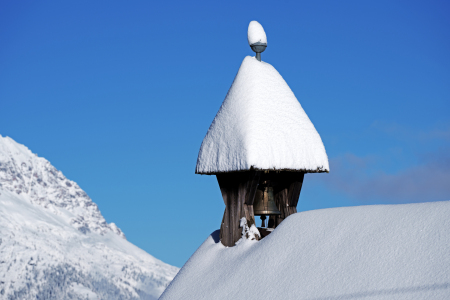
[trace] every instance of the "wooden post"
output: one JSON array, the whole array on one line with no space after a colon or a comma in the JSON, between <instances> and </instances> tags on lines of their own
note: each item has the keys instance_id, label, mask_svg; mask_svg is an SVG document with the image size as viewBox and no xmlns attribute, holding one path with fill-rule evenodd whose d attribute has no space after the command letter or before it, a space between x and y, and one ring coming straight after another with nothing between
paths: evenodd
<instances>
[{"instance_id":1,"label":"wooden post","mask_svg":"<svg viewBox=\"0 0 450 300\"><path fill-rule=\"evenodd\" d=\"M248 227L255 223L253 211L253 203L257 185L259 181L260 173L259 171L247 171L245 172L237 172L217 174L216 176L220 187L223 199L226 206L220 230L220 237L222 244L229 247L234 246L237 241L242 237L242 229L240 226L240 219L244 216L247 220Z\"/></svg>"},{"instance_id":2,"label":"wooden post","mask_svg":"<svg viewBox=\"0 0 450 300\"><path fill-rule=\"evenodd\" d=\"M281 215L270 216L269 223L268 227L275 228L287 217L292 214L297 213L297 206L301 190L304 178L304 173L298 172L280 172L272 175L273 180L277 183L274 193L275 193L275 201L277 206L281 213Z\"/></svg>"},{"instance_id":3,"label":"wooden post","mask_svg":"<svg viewBox=\"0 0 450 300\"><path fill-rule=\"evenodd\" d=\"M275 228L286 218L290 215L289 205L288 198L288 188L284 188L277 193L275 195L275 202L278 208L278 209L281 213L280 215L276 215L275 222Z\"/></svg>"},{"instance_id":4,"label":"wooden post","mask_svg":"<svg viewBox=\"0 0 450 300\"><path fill-rule=\"evenodd\" d=\"M297 173L292 182L290 183L288 191L288 201L290 209L290 214L297 213L297 207L303 183L304 177L304 173Z\"/></svg>"}]
</instances>

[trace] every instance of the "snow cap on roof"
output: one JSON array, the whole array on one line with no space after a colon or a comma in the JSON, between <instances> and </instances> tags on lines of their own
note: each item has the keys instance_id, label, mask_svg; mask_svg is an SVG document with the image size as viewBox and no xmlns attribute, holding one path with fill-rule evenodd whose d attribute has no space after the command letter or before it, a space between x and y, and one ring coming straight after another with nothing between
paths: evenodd
<instances>
[{"instance_id":1,"label":"snow cap on roof","mask_svg":"<svg viewBox=\"0 0 450 300\"><path fill-rule=\"evenodd\" d=\"M264 62L259 62L256 58L247 56L243 61L239 70L227 94L202 143L197 160L196 173L203 174L214 174L223 172L242 171L253 169L264 170L285 170L309 172L329 172L329 165L327 155L321 139L315 128L286 82L273 66Z\"/></svg>"},{"instance_id":2,"label":"snow cap on roof","mask_svg":"<svg viewBox=\"0 0 450 300\"><path fill-rule=\"evenodd\" d=\"M255 21L251 21L248 28L248 41L249 45L255 44L255 43L259 42L263 44L267 44L267 39L266 34L262 26L259 22Z\"/></svg>"}]
</instances>

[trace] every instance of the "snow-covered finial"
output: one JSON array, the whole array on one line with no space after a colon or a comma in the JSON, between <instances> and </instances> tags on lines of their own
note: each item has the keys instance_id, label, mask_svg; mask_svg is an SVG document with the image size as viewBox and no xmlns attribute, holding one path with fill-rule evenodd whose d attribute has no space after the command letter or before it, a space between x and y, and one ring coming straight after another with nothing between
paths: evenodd
<instances>
[{"instance_id":1,"label":"snow-covered finial","mask_svg":"<svg viewBox=\"0 0 450 300\"><path fill-rule=\"evenodd\" d=\"M248 28L248 42L253 51L256 52L256 57L258 61L261 61L261 55L260 53L264 52L267 46L267 39L266 34L262 26L259 22L255 21L251 21Z\"/></svg>"}]
</instances>

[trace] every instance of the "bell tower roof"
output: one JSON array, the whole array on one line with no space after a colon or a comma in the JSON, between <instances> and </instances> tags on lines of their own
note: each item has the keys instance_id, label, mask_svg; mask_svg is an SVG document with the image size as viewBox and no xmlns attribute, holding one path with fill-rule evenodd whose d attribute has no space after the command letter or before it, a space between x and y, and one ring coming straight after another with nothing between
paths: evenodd
<instances>
[{"instance_id":1,"label":"bell tower roof","mask_svg":"<svg viewBox=\"0 0 450 300\"><path fill-rule=\"evenodd\" d=\"M259 170L282 170L304 172L329 172L328 158L321 138L292 91L283 78L273 66L267 63L258 61L255 57L246 56L243 61L233 82L201 145L196 166L196 174L213 174L254 169Z\"/></svg>"}]
</instances>

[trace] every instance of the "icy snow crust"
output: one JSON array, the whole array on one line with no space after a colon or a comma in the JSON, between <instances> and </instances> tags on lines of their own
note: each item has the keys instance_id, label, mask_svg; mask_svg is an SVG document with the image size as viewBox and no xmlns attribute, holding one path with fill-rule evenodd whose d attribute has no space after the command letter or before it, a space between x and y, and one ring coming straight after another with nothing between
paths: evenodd
<instances>
[{"instance_id":1,"label":"icy snow crust","mask_svg":"<svg viewBox=\"0 0 450 300\"><path fill-rule=\"evenodd\" d=\"M248 170L252 167L256 169L268 170L272 169L283 170L293 170L309 172L329 172L328 158L323 143L317 131L286 82L273 66L264 62L260 62L253 57L247 56L243 61L240 68L224 101L210 127L201 145L197 162L196 173L205 174L211 174L223 172Z\"/></svg>"},{"instance_id":2,"label":"icy snow crust","mask_svg":"<svg viewBox=\"0 0 450 300\"><path fill-rule=\"evenodd\" d=\"M0 137L0 299L157 299L178 271L178 268L165 264L127 241L120 229L112 223L107 225L97 206L75 182L69 180L46 160L34 154L26 147L9 138Z\"/></svg>"},{"instance_id":3,"label":"icy snow crust","mask_svg":"<svg viewBox=\"0 0 450 300\"><path fill-rule=\"evenodd\" d=\"M188 261L162 295L160 300L181 299L316 299L324 300L359 299L450 299L450 201L432 203L365 206L327 209L298 213L290 216L268 236L260 241L245 240L235 247L226 248L218 240L219 231L214 232L200 247Z\"/></svg>"},{"instance_id":4,"label":"icy snow crust","mask_svg":"<svg viewBox=\"0 0 450 300\"><path fill-rule=\"evenodd\" d=\"M265 44L267 44L267 39L266 34L262 26L259 22L255 21L251 21L248 28L248 41L249 45L251 45L258 42Z\"/></svg>"}]
</instances>

